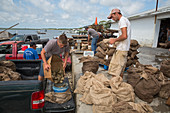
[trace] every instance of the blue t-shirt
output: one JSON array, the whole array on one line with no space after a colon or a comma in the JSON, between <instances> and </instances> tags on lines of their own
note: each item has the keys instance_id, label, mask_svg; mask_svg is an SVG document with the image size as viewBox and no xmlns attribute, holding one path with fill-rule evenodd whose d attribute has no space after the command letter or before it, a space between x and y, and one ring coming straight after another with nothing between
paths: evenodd
<instances>
[{"instance_id":1,"label":"blue t-shirt","mask_svg":"<svg viewBox=\"0 0 170 113\"><path fill-rule=\"evenodd\" d=\"M29 48L25 50L24 53L23 58L32 60L40 58L39 57L37 53L37 51L32 48Z\"/></svg>"}]
</instances>

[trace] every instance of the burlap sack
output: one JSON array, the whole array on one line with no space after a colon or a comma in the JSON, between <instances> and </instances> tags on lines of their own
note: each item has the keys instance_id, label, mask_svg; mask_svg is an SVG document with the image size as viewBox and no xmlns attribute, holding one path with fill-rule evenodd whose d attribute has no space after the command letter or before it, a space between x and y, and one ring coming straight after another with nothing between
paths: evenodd
<instances>
[{"instance_id":1,"label":"burlap sack","mask_svg":"<svg viewBox=\"0 0 170 113\"><path fill-rule=\"evenodd\" d=\"M82 72L85 73L87 71L95 73L97 72L99 67L99 63L94 61L87 61L89 62L85 62L83 63Z\"/></svg>"},{"instance_id":2,"label":"burlap sack","mask_svg":"<svg viewBox=\"0 0 170 113\"><path fill-rule=\"evenodd\" d=\"M128 104L130 104L133 108L135 110L139 112L140 113L153 113L153 111L152 106L151 108L148 104L142 103L138 103L128 102Z\"/></svg>"},{"instance_id":3,"label":"burlap sack","mask_svg":"<svg viewBox=\"0 0 170 113\"><path fill-rule=\"evenodd\" d=\"M116 49L109 49L109 50L106 54L110 56L112 56Z\"/></svg>"},{"instance_id":4,"label":"burlap sack","mask_svg":"<svg viewBox=\"0 0 170 113\"><path fill-rule=\"evenodd\" d=\"M119 76L115 76L117 77L113 77L110 81L110 84L112 91L116 96L118 100L118 102L123 101L130 102L134 102L135 96L133 88L130 84L123 82L122 78Z\"/></svg>"},{"instance_id":5,"label":"burlap sack","mask_svg":"<svg viewBox=\"0 0 170 113\"><path fill-rule=\"evenodd\" d=\"M104 58L105 56L100 52L98 52L94 55L100 58Z\"/></svg>"},{"instance_id":6,"label":"burlap sack","mask_svg":"<svg viewBox=\"0 0 170 113\"><path fill-rule=\"evenodd\" d=\"M135 46L139 45L138 41L136 40L131 40L130 42L130 46Z\"/></svg>"},{"instance_id":7,"label":"burlap sack","mask_svg":"<svg viewBox=\"0 0 170 113\"><path fill-rule=\"evenodd\" d=\"M145 65L144 68L145 68L145 72L152 74L156 74L159 70L158 68L154 67L151 65Z\"/></svg>"},{"instance_id":8,"label":"burlap sack","mask_svg":"<svg viewBox=\"0 0 170 113\"><path fill-rule=\"evenodd\" d=\"M159 93L159 97L166 99L168 99L170 96L170 81L168 81L168 82L161 86L160 92Z\"/></svg>"},{"instance_id":9,"label":"burlap sack","mask_svg":"<svg viewBox=\"0 0 170 113\"><path fill-rule=\"evenodd\" d=\"M85 73L87 71L95 73L97 72L99 67L99 63L98 59L93 57L87 56L88 57L83 57L79 58L81 64L82 61L83 63L82 72Z\"/></svg>"},{"instance_id":10,"label":"burlap sack","mask_svg":"<svg viewBox=\"0 0 170 113\"><path fill-rule=\"evenodd\" d=\"M21 80L20 73L16 72L15 73L12 69L2 66L0 66L0 81L4 81L15 80Z\"/></svg>"},{"instance_id":11,"label":"burlap sack","mask_svg":"<svg viewBox=\"0 0 170 113\"><path fill-rule=\"evenodd\" d=\"M92 107L93 111L93 113L112 113L112 105L106 106L97 105L93 105Z\"/></svg>"},{"instance_id":12,"label":"burlap sack","mask_svg":"<svg viewBox=\"0 0 170 113\"><path fill-rule=\"evenodd\" d=\"M104 59L100 58L98 58L98 61L102 64L106 65L106 61Z\"/></svg>"},{"instance_id":13,"label":"burlap sack","mask_svg":"<svg viewBox=\"0 0 170 113\"><path fill-rule=\"evenodd\" d=\"M90 76L87 76L87 80L83 87L84 87L84 91L83 96L80 98L80 102L81 101L86 104L93 104L92 101L90 94L90 87L91 89L93 82L92 84L92 80L94 77L96 75L91 72L87 72L86 71L85 76L88 74L90 74ZM84 76L84 75L83 74L83 76Z\"/></svg>"},{"instance_id":14,"label":"burlap sack","mask_svg":"<svg viewBox=\"0 0 170 113\"><path fill-rule=\"evenodd\" d=\"M95 76L95 74L91 72L87 72L87 70L84 75L80 77L81 78L77 81L77 85L75 91L74 89L74 93L84 94L83 93L85 92L84 87L85 86L87 81L91 78Z\"/></svg>"},{"instance_id":15,"label":"burlap sack","mask_svg":"<svg viewBox=\"0 0 170 113\"><path fill-rule=\"evenodd\" d=\"M133 60L129 59L131 60L127 60L126 67L128 67L132 65L134 63Z\"/></svg>"},{"instance_id":16,"label":"burlap sack","mask_svg":"<svg viewBox=\"0 0 170 113\"><path fill-rule=\"evenodd\" d=\"M57 103L61 104L66 102L72 98L72 96L70 90L69 89L65 92L60 93L50 92L45 94L45 100L50 102L53 103Z\"/></svg>"},{"instance_id":17,"label":"burlap sack","mask_svg":"<svg viewBox=\"0 0 170 113\"><path fill-rule=\"evenodd\" d=\"M97 105L108 106L112 104L117 102L117 100L116 95L112 94L112 93L111 89L110 89L106 87L99 81L95 79L92 79L92 87L90 89L90 94L92 101L93 104Z\"/></svg>"},{"instance_id":18,"label":"burlap sack","mask_svg":"<svg viewBox=\"0 0 170 113\"><path fill-rule=\"evenodd\" d=\"M94 78L99 81L103 83L101 84L104 84L104 86L110 86L110 83L108 78L107 77L106 78L104 74L100 73L96 75L95 74Z\"/></svg>"},{"instance_id":19,"label":"burlap sack","mask_svg":"<svg viewBox=\"0 0 170 113\"><path fill-rule=\"evenodd\" d=\"M170 78L170 60L163 60L161 63L160 71L163 72L163 73L165 76Z\"/></svg>"},{"instance_id":20,"label":"burlap sack","mask_svg":"<svg viewBox=\"0 0 170 113\"><path fill-rule=\"evenodd\" d=\"M99 46L98 46L96 50L98 52L100 52L104 55L106 55L105 51Z\"/></svg>"},{"instance_id":21,"label":"burlap sack","mask_svg":"<svg viewBox=\"0 0 170 113\"><path fill-rule=\"evenodd\" d=\"M98 61L98 59L93 57L88 56L86 57L82 57L78 59L80 60L79 63L81 63L91 61L99 62Z\"/></svg>"},{"instance_id":22,"label":"burlap sack","mask_svg":"<svg viewBox=\"0 0 170 113\"><path fill-rule=\"evenodd\" d=\"M11 80L9 76L8 75L4 73L0 73L0 81L10 81Z\"/></svg>"},{"instance_id":23,"label":"burlap sack","mask_svg":"<svg viewBox=\"0 0 170 113\"><path fill-rule=\"evenodd\" d=\"M137 96L144 101L148 102L148 103L152 102L153 98L154 95L158 94L158 91L159 93L161 87L157 79L152 76L149 76L148 74L147 79L143 77L139 80L135 87L135 89L134 89ZM146 72L145 75L147 75Z\"/></svg>"},{"instance_id":24,"label":"burlap sack","mask_svg":"<svg viewBox=\"0 0 170 113\"><path fill-rule=\"evenodd\" d=\"M103 39L104 44L105 43L109 43L110 39Z\"/></svg>"},{"instance_id":25,"label":"burlap sack","mask_svg":"<svg viewBox=\"0 0 170 113\"><path fill-rule=\"evenodd\" d=\"M91 95L90 94L90 90L93 84L94 77L95 75L93 77L89 78L88 79L84 87L84 91L85 91L83 94L82 98L80 98L80 101L84 102L86 104L93 104Z\"/></svg>"},{"instance_id":26,"label":"burlap sack","mask_svg":"<svg viewBox=\"0 0 170 113\"><path fill-rule=\"evenodd\" d=\"M136 51L133 51L130 56L131 56L132 59L136 58L134 57L140 52Z\"/></svg>"},{"instance_id":27,"label":"burlap sack","mask_svg":"<svg viewBox=\"0 0 170 113\"><path fill-rule=\"evenodd\" d=\"M103 74L93 75L92 73L92 76L88 76L88 77L85 84L83 88L84 90L83 96L80 98L80 102L81 101L87 104L92 104L106 106L106 107L112 104L112 103L116 103L117 101L117 100L116 96L112 93L111 89L106 87L104 84L108 85L108 80ZM84 73L87 74L91 74L88 72ZM76 89L77 91L77 88Z\"/></svg>"},{"instance_id":28,"label":"burlap sack","mask_svg":"<svg viewBox=\"0 0 170 113\"><path fill-rule=\"evenodd\" d=\"M128 74L127 77L127 83L129 83L134 89L137 83L140 79L140 75L136 73L137 74L131 73L133 74Z\"/></svg>"},{"instance_id":29,"label":"burlap sack","mask_svg":"<svg viewBox=\"0 0 170 113\"><path fill-rule=\"evenodd\" d=\"M0 66L4 66L8 68L12 69L12 71L16 71L16 67L15 63L14 63L11 61L0 61Z\"/></svg>"},{"instance_id":30,"label":"burlap sack","mask_svg":"<svg viewBox=\"0 0 170 113\"><path fill-rule=\"evenodd\" d=\"M44 68L44 74L44 78L47 78L56 84L62 81L62 77L63 79L64 77L63 62L61 58L57 55L55 55L55 54L51 56L47 61L48 64L52 66L51 67L48 71ZM44 67L44 63L43 62L43 67Z\"/></svg>"},{"instance_id":31,"label":"burlap sack","mask_svg":"<svg viewBox=\"0 0 170 113\"><path fill-rule=\"evenodd\" d=\"M99 44L100 47L105 51L107 48L106 42L105 44L102 40Z\"/></svg>"},{"instance_id":32,"label":"burlap sack","mask_svg":"<svg viewBox=\"0 0 170 113\"><path fill-rule=\"evenodd\" d=\"M129 103L122 101L118 103L117 103L112 106L112 113L142 113L140 112L139 112L132 107Z\"/></svg>"},{"instance_id":33,"label":"burlap sack","mask_svg":"<svg viewBox=\"0 0 170 113\"><path fill-rule=\"evenodd\" d=\"M141 45L136 45L138 46L131 46L130 49L134 51L138 49L140 46Z\"/></svg>"}]
</instances>

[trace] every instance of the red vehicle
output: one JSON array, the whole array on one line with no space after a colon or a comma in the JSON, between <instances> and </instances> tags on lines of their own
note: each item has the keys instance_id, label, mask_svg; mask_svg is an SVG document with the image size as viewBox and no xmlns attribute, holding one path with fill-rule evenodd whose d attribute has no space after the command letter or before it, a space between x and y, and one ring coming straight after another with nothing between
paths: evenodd
<instances>
[{"instance_id":1,"label":"red vehicle","mask_svg":"<svg viewBox=\"0 0 170 113\"><path fill-rule=\"evenodd\" d=\"M5 57L6 60L17 59L23 59L23 54L19 54L18 51L22 50L21 46L25 43L22 41L6 41L8 42L1 43L0 46L0 54L6 54Z\"/></svg>"},{"instance_id":2,"label":"red vehicle","mask_svg":"<svg viewBox=\"0 0 170 113\"><path fill-rule=\"evenodd\" d=\"M27 46L30 44L25 44L25 42L21 41L10 41L2 43L0 45L0 54L5 54L5 59L8 60L23 59L23 54L25 49L29 47ZM39 48L37 46L37 52L39 56L39 59L41 59L41 54L40 56L42 48L43 47ZM71 62L71 57L68 57L67 64L69 64L70 66ZM64 62L64 59L63 60Z\"/></svg>"}]
</instances>

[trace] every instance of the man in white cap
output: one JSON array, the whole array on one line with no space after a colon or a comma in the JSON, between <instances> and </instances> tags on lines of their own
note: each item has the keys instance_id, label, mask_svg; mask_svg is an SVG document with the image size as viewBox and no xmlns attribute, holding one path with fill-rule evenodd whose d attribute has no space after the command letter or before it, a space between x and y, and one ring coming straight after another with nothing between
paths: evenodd
<instances>
[{"instance_id":1,"label":"man in white cap","mask_svg":"<svg viewBox=\"0 0 170 113\"><path fill-rule=\"evenodd\" d=\"M122 15L119 9L112 9L111 13L110 14L107 18L110 19L115 20L113 21L118 22L119 30L119 36L116 38L110 38L109 43L111 44L115 44L113 43L118 42L117 49L116 47L116 52L114 53L110 63L108 73L112 75L113 77L116 76L121 76L123 79L123 73L126 65L128 52L130 47L131 33L131 26L129 20L123 16Z\"/></svg>"}]
</instances>

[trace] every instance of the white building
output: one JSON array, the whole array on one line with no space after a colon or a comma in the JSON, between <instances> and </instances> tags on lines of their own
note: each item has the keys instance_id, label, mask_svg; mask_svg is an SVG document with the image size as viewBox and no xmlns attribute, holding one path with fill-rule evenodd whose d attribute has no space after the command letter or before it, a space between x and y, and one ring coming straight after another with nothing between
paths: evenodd
<instances>
[{"instance_id":1,"label":"white building","mask_svg":"<svg viewBox=\"0 0 170 113\"><path fill-rule=\"evenodd\" d=\"M130 38L137 40L141 46L156 47L157 47L158 42L158 38L160 30L160 28L164 29L166 33L166 29L169 25L170 28L170 6L166 7L160 8L156 11L154 10L152 10L138 14L128 17L131 23L132 33L132 37ZM113 22L111 26L111 29L118 29L118 27L117 23ZM156 18L155 16L156 14ZM156 23L155 21L156 19Z\"/></svg>"}]
</instances>

